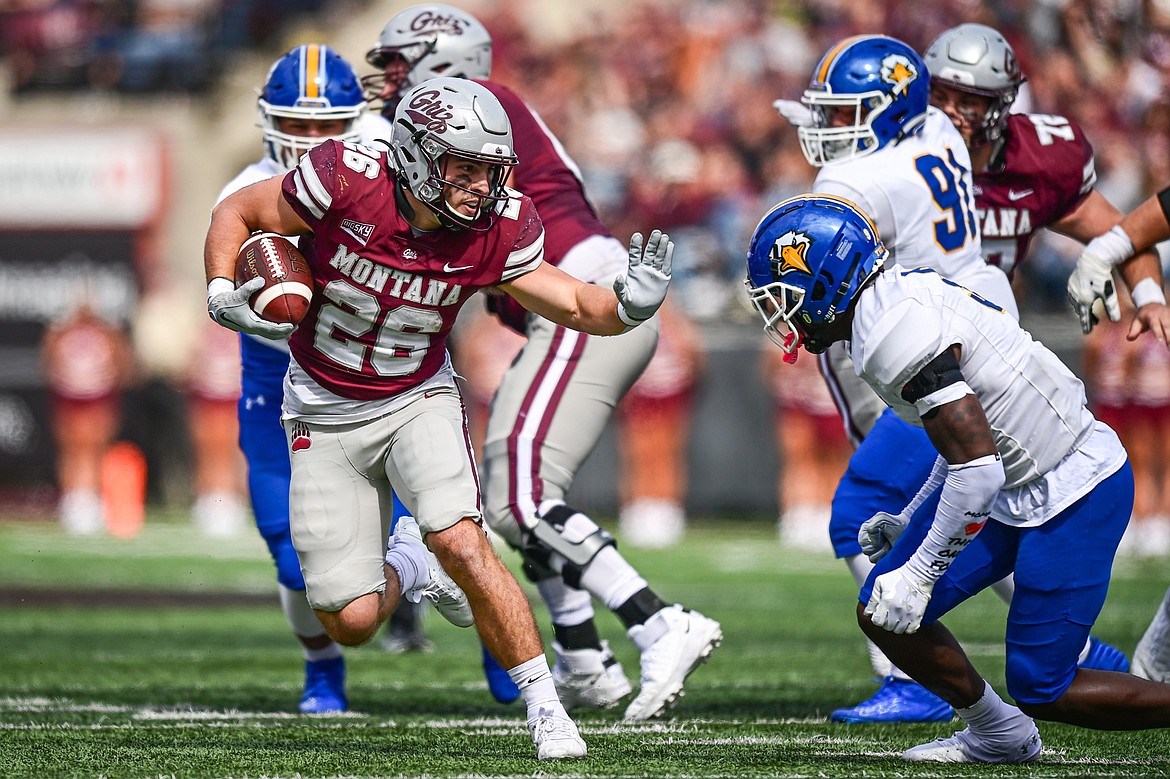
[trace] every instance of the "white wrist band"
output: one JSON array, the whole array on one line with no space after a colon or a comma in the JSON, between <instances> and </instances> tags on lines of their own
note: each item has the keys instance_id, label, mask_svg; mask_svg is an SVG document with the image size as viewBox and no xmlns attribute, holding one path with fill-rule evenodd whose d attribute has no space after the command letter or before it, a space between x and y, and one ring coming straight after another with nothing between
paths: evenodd
<instances>
[{"instance_id":1,"label":"white wrist band","mask_svg":"<svg viewBox=\"0 0 1170 779\"><path fill-rule=\"evenodd\" d=\"M1151 278L1146 278L1138 282L1130 293L1136 308L1141 308L1147 304L1156 303L1163 305L1167 304L1163 288Z\"/></svg>"},{"instance_id":2,"label":"white wrist band","mask_svg":"<svg viewBox=\"0 0 1170 779\"><path fill-rule=\"evenodd\" d=\"M1120 225L1116 225L1109 231L1093 239L1086 248L1086 252L1090 253L1111 265L1116 266L1134 254L1134 249L1131 239Z\"/></svg>"},{"instance_id":3,"label":"white wrist band","mask_svg":"<svg viewBox=\"0 0 1170 779\"><path fill-rule=\"evenodd\" d=\"M627 326L628 329L632 329L648 320L644 319L637 319L630 315L620 301L617 303L617 315L620 321Z\"/></svg>"},{"instance_id":4,"label":"white wrist band","mask_svg":"<svg viewBox=\"0 0 1170 779\"><path fill-rule=\"evenodd\" d=\"M234 291L236 287L234 282L224 277L215 277L207 284L207 291L209 299L218 294Z\"/></svg>"}]
</instances>

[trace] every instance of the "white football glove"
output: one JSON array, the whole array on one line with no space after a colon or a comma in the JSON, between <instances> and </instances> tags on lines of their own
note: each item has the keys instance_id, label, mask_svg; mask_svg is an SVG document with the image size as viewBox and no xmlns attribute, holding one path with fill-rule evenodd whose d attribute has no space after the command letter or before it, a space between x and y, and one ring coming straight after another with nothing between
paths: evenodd
<instances>
[{"instance_id":1,"label":"white football glove","mask_svg":"<svg viewBox=\"0 0 1170 779\"><path fill-rule=\"evenodd\" d=\"M208 284L208 314L215 322L229 329L275 340L287 339L296 327L292 324L271 322L262 318L255 313L249 304L249 299L252 294L264 286L264 279L258 276L238 287L226 278L215 278Z\"/></svg>"},{"instance_id":2,"label":"white football glove","mask_svg":"<svg viewBox=\"0 0 1170 779\"><path fill-rule=\"evenodd\" d=\"M798 101L779 99L771 104L777 112L795 128L816 126L816 120L812 110L802 103Z\"/></svg>"},{"instance_id":3,"label":"white football glove","mask_svg":"<svg viewBox=\"0 0 1170 779\"><path fill-rule=\"evenodd\" d=\"M1086 245L1067 284L1067 295L1080 320L1083 333L1088 334L1099 319L1092 309L1096 300L1100 300L1110 321L1120 321L1120 307L1115 283L1112 276L1112 268L1134 254L1134 247L1127 233L1118 225L1109 231L1095 238Z\"/></svg>"},{"instance_id":4,"label":"white football glove","mask_svg":"<svg viewBox=\"0 0 1170 779\"><path fill-rule=\"evenodd\" d=\"M934 581L914 576L904 566L876 577L870 599L864 611L875 625L897 634L914 633L919 629L932 594Z\"/></svg>"},{"instance_id":5,"label":"white football glove","mask_svg":"<svg viewBox=\"0 0 1170 779\"><path fill-rule=\"evenodd\" d=\"M643 237L641 233L634 233L630 240L628 271L614 279L613 287L618 299L618 315L622 322L630 327L635 327L653 316L664 300L671 277L671 264L674 246L668 235L658 230L653 230L643 249Z\"/></svg>"},{"instance_id":6,"label":"white football glove","mask_svg":"<svg viewBox=\"0 0 1170 779\"><path fill-rule=\"evenodd\" d=\"M1093 311L1094 303L1100 300L1104 306L1107 315L1111 321L1120 321L1120 307L1115 283L1112 276L1112 266L1085 250L1078 259L1075 269L1068 279L1067 288L1068 297L1079 318L1083 334L1089 334L1099 318Z\"/></svg>"},{"instance_id":7,"label":"white football glove","mask_svg":"<svg viewBox=\"0 0 1170 779\"><path fill-rule=\"evenodd\" d=\"M871 562L876 563L886 555L904 531L909 521L909 517L890 514L886 512L879 512L864 522L858 532L858 540L863 552Z\"/></svg>"}]
</instances>

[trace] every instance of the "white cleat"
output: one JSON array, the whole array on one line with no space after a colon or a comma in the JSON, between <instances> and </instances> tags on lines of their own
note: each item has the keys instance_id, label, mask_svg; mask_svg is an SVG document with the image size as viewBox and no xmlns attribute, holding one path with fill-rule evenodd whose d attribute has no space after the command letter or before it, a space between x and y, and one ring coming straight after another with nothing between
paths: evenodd
<instances>
[{"instance_id":1,"label":"white cleat","mask_svg":"<svg viewBox=\"0 0 1170 779\"><path fill-rule=\"evenodd\" d=\"M567 716L541 708L537 718L528 723L533 742L537 748L538 760L571 759L584 757L587 752L586 744L580 735L576 724Z\"/></svg>"},{"instance_id":2,"label":"white cleat","mask_svg":"<svg viewBox=\"0 0 1170 779\"><path fill-rule=\"evenodd\" d=\"M676 604L659 611L644 624L631 627L627 634L641 652L641 687L637 696L627 708L623 718L629 721L642 721L661 716L684 693L683 686L688 675L709 657L724 638L719 623L693 611L689 611Z\"/></svg>"},{"instance_id":3,"label":"white cleat","mask_svg":"<svg viewBox=\"0 0 1170 779\"><path fill-rule=\"evenodd\" d=\"M416 547L415 552L421 552L428 566L429 580L424 584L416 586L403 596L417 604L423 597L431 602L442 616L457 627L469 627L474 624L474 618L466 595L442 567L435 555L425 546L416 520L409 516L404 516L399 519L394 532L391 537L390 548L400 545Z\"/></svg>"},{"instance_id":4,"label":"white cleat","mask_svg":"<svg viewBox=\"0 0 1170 779\"><path fill-rule=\"evenodd\" d=\"M453 625L464 628L474 625L474 617L466 595L450 576L446 573L433 553L428 550L426 554L430 572L430 581L423 589L421 593L423 597L432 602L438 612Z\"/></svg>"},{"instance_id":5,"label":"white cleat","mask_svg":"<svg viewBox=\"0 0 1170 779\"><path fill-rule=\"evenodd\" d=\"M590 649L566 650L558 642L552 641L555 662L551 671L558 696L566 709L570 711L576 708L609 709L615 706L632 691L632 687L621 666L616 660L606 641L601 641L602 650Z\"/></svg>"},{"instance_id":6,"label":"white cleat","mask_svg":"<svg viewBox=\"0 0 1170 779\"><path fill-rule=\"evenodd\" d=\"M995 745L989 744L972 733L969 728L959 731L953 736L911 748L901 755L903 759L910 762L968 763L991 763L1018 764L1032 762L1039 756L1042 748L1040 736L1033 723L1030 735L1011 746Z\"/></svg>"}]
</instances>

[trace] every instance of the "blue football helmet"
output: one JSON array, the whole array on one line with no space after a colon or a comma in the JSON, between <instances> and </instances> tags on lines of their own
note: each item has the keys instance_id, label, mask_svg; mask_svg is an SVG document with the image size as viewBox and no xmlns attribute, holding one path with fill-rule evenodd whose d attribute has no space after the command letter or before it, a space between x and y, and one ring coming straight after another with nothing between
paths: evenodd
<instances>
[{"instance_id":1,"label":"blue football helmet","mask_svg":"<svg viewBox=\"0 0 1170 779\"><path fill-rule=\"evenodd\" d=\"M803 344L810 353L821 353L833 342L820 331L850 309L861 290L884 266L888 253L871 219L850 201L835 196L807 194L787 199L772 208L757 225L748 248L748 271L745 283L751 301L764 320L764 331L785 352L785 361L794 362L797 349Z\"/></svg>"},{"instance_id":2,"label":"blue football helmet","mask_svg":"<svg viewBox=\"0 0 1170 779\"><path fill-rule=\"evenodd\" d=\"M798 129L802 150L811 165L820 167L830 163L864 156L919 131L925 118L929 100L929 73L924 61L914 49L897 39L880 35L865 35L845 39L827 52L818 65L802 101L813 113L814 125Z\"/></svg>"},{"instance_id":3,"label":"blue football helmet","mask_svg":"<svg viewBox=\"0 0 1170 779\"><path fill-rule=\"evenodd\" d=\"M326 46L311 44L296 47L277 60L270 69L258 102L258 107L267 155L285 169L292 169L303 154L328 139L356 142L360 140L359 120L367 106L355 71L343 57ZM326 136L308 136L291 134L280 130L280 119L293 119L309 121L345 121L345 130L339 134Z\"/></svg>"}]
</instances>

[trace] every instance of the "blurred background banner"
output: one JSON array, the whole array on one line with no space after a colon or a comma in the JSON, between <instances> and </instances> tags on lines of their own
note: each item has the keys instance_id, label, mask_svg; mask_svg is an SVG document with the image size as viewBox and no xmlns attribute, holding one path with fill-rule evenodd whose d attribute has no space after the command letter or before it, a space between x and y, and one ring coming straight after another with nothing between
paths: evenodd
<instances>
[{"instance_id":1,"label":"blurred background banner","mask_svg":"<svg viewBox=\"0 0 1170 779\"><path fill-rule=\"evenodd\" d=\"M156 133L136 128L113 128L66 131L34 128L0 130L0 229L36 229L53 230L91 228L126 230L139 230L156 217L165 197L165 157L160 137Z\"/></svg>"},{"instance_id":2,"label":"blurred background banner","mask_svg":"<svg viewBox=\"0 0 1170 779\"><path fill-rule=\"evenodd\" d=\"M72 131L38 126L0 129L0 324L4 333L0 342L0 482L0 501L35 506L54 485L55 450L50 432L49 374L40 351L49 325L65 320L82 305L124 330L138 311L150 259L143 255L144 238L156 224L167 198L167 159L161 137L155 132L133 127L89 127ZM78 354L72 361L77 374L96 370Z\"/></svg>"}]
</instances>

